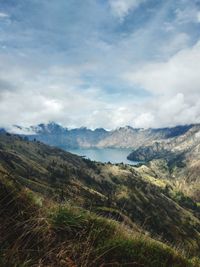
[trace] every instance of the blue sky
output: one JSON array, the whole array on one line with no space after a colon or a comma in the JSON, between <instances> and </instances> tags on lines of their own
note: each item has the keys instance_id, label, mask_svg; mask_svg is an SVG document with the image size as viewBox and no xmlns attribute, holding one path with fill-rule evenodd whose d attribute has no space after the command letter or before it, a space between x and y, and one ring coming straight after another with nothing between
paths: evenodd
<instances>
[{"instance_id":1,"label":"blue sky","mask_svg":"<svg viewBox=\"0 0 200 267\"><path fill-rule=\"evenodd\" d=\"M189 0L58 0L0 0L0 123L2 127L14 124L26 125L35 124L42 122L55 121L69 127L78 127L83 125L91 128L104 127L109 129L125 125L130 125L136 127L160 127L180 124L200 122L200 1Z\"/></svg>"}]
</instances>

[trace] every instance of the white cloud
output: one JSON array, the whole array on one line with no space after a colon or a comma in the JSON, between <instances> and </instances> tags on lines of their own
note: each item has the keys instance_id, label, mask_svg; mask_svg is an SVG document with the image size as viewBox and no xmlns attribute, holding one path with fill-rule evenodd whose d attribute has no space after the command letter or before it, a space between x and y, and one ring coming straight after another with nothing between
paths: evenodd
<instances>
[{"instance_id":1,"label":"white cloud","mask_svg":"<svg viewBox=\"0 0 200 267\"><path fill-rule=\"evenodd\" d=\"M125 74L125 78L134 83L138 85L143 87L150 92L156 95L170 95L176 93L182 92L190 95L192 93L200 93L200 77L199 73L200 65L200 41L196 45L191 48L184 49L177 53L165 62L150 63L145 65L137 71L131 72Z\"/></svg>"},{"instance_id":2,"label":"white cloud","mask_svg":"<svg viewBox=\"0 0 200 267\"><path fill-rule=\"evenodd\" d=\"M145 1L146 0L109 0L109 3L113 13L122 20L129 12L130 11L136 9L141 3Z\"/></svg>"},{"instance_id":3,"label":"white cloud","mask_svg":"<svg viewBox=\"0 0 200 267\"><path fill-rule=\"evenodd\" d=\"M123 115L123 111L117 103L113 104L106 101L103 96L101 88L89 86L82 88L83 82L80 77L83 71L93 68L93 65L86 64L77 66L50 66L44 69L42 67L38 68L30 64L28 67L22 63L18 65L15 60L0 54L0 115L0 126L8 127L14 124L25 126L34 125L42 122L55 121L69 127L87 126L92 128L99 127L114 128L122 123L128 118Z\"/></svg>"},{"instance_id":4,"label":"white cloud","mask_svg":"<svg viewBox=\"0 0 200 267\"><path fill-rule=\"evenodd\" d=\"M8 14L1 12L0 13L0 19L3 18L8 18L10 16Z\"/></svg>"},{"instance_id":5,"label":"white cloud","mask_svg":"<svg viewBox=\"0 0 200 267\"><path fill-rule=\"evenodd\" d=\"M200 87L198 70L200 69L200 43L188 49L199 37L198 26L193 24L200 21L199 8L188 0L176 1L156 1L156 5L150 2L138 8L145 0L107 0L111 8L105 6L104 1L77 0L75 4L71 4L64 0L49 4L49 0L41 1L34 1L30 0L29 4L22 0L22 5L15 5L8 11L8 15L0 12L1 27L0 34L1 48L0 59L0 125L19 124L27 125L51 121L57 121L68 127L76 127L80 126L113 128L129 124L137 127L164 126L175 124L200 121ZM121 23L132 11L136 11L122 28ZM41 9L30 8L30 3L34 4L38 3ZM14 19L4 20L7 16ZM176 9L176 19L173 13ZM116 24L116 17L119 23Z\"/></svg>"},{"instance_id":6,"label":"white cloud","mask_svg":"<svg viewBox=\"0 0 200 267\"><path fill-rule=\"evenodd\" d=\"M154 121L155 118L154 117L151 113L152 112L143 112L145 113L141 113L138 117L135 118L133 122L134 122L134 127L138 128L142 127L143 128L148 128L152 126L152 124L153 126L155 122Z\"/></svg>"},{"instance_id":7,"label":"white cloud","mask_svg":"<svg viewBox=\"0 0 200 267\"><path fill-rule=\"evenodd\" d=\"M166 44L165 44L160 48L161 52L167 55L170 55L175 53L187 47L190 41L190 36L187 34L182 32L180 33L175 35L175 38L173 35L173 38L169 39Z\"/></svg>"},{"instance_id":8,"label":"white cloud","mask_svg":"<svg viewBox=\"0 0 200 267\"><path fill-rule=\"evenodd\" d=\"M146 121L147 125L150 124L155 127L188 123L193 123L200 122L200 77L199 73L200 65L200 42L199 42L191 48L184 49L173 56L165 62L155 62L145 65L138 70L137 71L129 72L124 75L124 79L134 85L145 89L152 94L152 99L142 107L140 109L141 114L148 114ZM141 124L137 121L143 121L143 115L140 115L136 121L137 125Z\"/></svg>"},{"instance_id":9,"label":"white cloud","mask_svg":"<svg viewBox=\"0 0 200 267\"><path fill-rule=\"evenodd\" d=\"M109 129L128 124L137 127L158 127L197 122L200 122L200 78L199 74L200 64L200 41L196 45L190 48L186 48L172 56L169 60L161 62L154 62L145 64L136 70L127 72L123 77L126 85L127 82L137 88L143 88L152 95L144 102L137 102L133 96L121 98L119 96L115 102L112 95L107 95L107 92L103 92L102 88L91 86L86 87L81 78L82 72L94 67L91 65L75 66L71 67L65 66L55 66L43 69L43 67L37 68L32 65L27 68L22 62L19 66L14 60L5 56L0 56L0 102L1 126L5 126L15 124L21 124L27 126L43 122L54 121L59 122L68 127L76 127L81 125L94 128L97 127L104 127Z\"/></svg>"}]
</instances>

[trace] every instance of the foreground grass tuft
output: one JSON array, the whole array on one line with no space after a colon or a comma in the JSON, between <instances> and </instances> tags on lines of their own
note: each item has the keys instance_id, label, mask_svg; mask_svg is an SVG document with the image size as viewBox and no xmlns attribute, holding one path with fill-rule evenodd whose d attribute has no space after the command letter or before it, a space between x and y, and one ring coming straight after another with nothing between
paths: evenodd
<instances>
[{"instance_id":1,"label":"foreground grass tuft","mask_svg":"<svg viewBox=\"0 0 200 267\"><path fill-rule=\"evenodd\" d=\"M59 233L65 238L67 237L72 239L76 248L76 253L74 254L73 261L79 266L104 266L105 263L112 264L107 266L129 266L168 267L186 267L199 266L197 260L189 261L184 258L181 254L163 243L153 240L141 235L131 233L122 228L122 226L114 221L103 218L96 215L79 209L66 206L62 206L50 212L50 217L53 229L58 233Z\"/></svg>"},{"instance_id":2,"label":"foreground grass tuft","mask_svg":"<svg viewBox=\"0 0 200 267\"><path fill-rule=\"evenodd\" d=\"M1 214L0 221L0 267L7 267L82 267L125 266L166 267L198 267L199 263L198 259L187 260L184 256L173 249L160 242L151 239L127 229L122 225L112 220L104 218L83 209L71 206L69 204L61 205L49 202L43 203L39 196L23 188L13 180L0 176L0 210Z\"/></svg>"}]
</instances>

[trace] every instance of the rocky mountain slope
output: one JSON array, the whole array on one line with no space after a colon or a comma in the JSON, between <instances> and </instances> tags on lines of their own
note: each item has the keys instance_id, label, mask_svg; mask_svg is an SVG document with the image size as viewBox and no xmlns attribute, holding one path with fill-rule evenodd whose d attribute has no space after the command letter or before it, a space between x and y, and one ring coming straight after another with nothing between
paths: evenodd
<instances>
[{"instance_id":1,"label":"rocky mountain slope","mask_svg":"<svg viewBox=\"0 0 200 267\"><path fill-rule=\"evenodd\" d=\"M108 131L102 128L97 129L93 130L85 128L84 127L70 130L59 125L55 123L50 123L46 125L44 123L37 126L32 126L28 128L24 128L19 126L12 127L12 132L28 136L31 140L36 139L45 143L61 147L75 148L79 147L84 148L94 147L103 148L107 147L122 148L137 148L142 145L144 145L156 140L161 140L170 139L177 136L180 136L188 132L191 128L195 127L194 125L178 126L173 128L151 129L135 129L129 126L119 128L114 130Z\"/></svg>"},{"instance_id":2,"label":"rocky mountain slope","mask_svg":"<svg viewBox=\"0 0 200 267\"><path fill-rule=\"evenodd\" d=\"M196 202L190 198L177 188L177 184L170 180L158 175L161 166L143 165L136 167L120 164L114 165L94 162L63 151L57 148L48 146L36 141L31 142L24 138L4 133L0 135L0 175L4 181L16 184L38 196L36 201L40 206L46 198L51 203L72 203L84 209L89 210L98 215L113 219L124 225L131 231L139 233L143 236L151 237L162 241L185 250L190 256L198 256L200 249L200 221L199 208ZM143 266L169 266L167 265L149 265ZM186 266L184 265L173 265L176 266Z\"/></svg>"},{"instance_id":3,"label":"rocky mountain slope","mask_svg":"<svg viewBox=\"0 0 200 267\"><path fill-rule=\"evenodd\" d=\"M200 126L196 125L183 135L166 140L154 141L150 144L140 147L132 152L128 157L129 159L134 160L141 160L148 161L157 160L164 159L166 165L168 169L168 176L172 179L176 178L177 182L179 186L184 188L185 192L192 196L200 202Z\"/></svg>"}]
</instances>

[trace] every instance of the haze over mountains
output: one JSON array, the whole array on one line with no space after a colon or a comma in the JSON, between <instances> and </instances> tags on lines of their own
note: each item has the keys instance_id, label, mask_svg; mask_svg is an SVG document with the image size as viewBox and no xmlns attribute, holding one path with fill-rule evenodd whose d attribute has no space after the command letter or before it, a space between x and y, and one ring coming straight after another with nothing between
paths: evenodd
<instances>
[{"instance_id":1,"label":"haze over mountains","mask_svg":"<svg viewBox=\"0 0 200 267\"><path fill-rule=\"evenodd\" d=\"M13 126L11 132L27 136L31 139L36 139L45 143L61 147L76 148L88 148L92 147L103 148L109 147L116 148L137 148L144 145L150 144L156 140L161 140L170 139L176 137L181 136L185 134L190 130L194 128L200 128L200 125L190 125L178 126L171 128L148 129L144 129L140 128L136 129L129 126L117 128L117 129L108 131L102 128L98 128L94 130L89 129L85 127L78 128L72 129L68 129L56 123L52 122L47 124L40 124L36 126L31 126L27 128L19 126Z\"/></svg>"}]
</instances>

